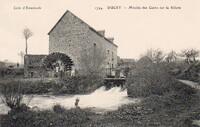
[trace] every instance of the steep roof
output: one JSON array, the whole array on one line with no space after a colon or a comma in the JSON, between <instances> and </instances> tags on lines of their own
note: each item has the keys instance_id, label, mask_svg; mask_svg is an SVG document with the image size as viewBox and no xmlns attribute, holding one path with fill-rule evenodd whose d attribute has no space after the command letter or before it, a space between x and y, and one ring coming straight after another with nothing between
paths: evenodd
<instances>
[{"instance_id":1,"label":"steep roof","mask_svg":"<svg viewBox=\"0 0 200 127\"><path fill-rule=\"evenodd\" d=\"M123 58L120 59L125 63L134 63L135 61L135 59Z\"/></svg>"},{"instance_id":2,"label":"steep roof","mask_svg":"<svg viewBox=\"0 0 200 127\"><path fill-rule=\"evenodd\" d=\"M89 25L81 19L74 14L68 10L67 10L57 22L48 33L48 36L50 34L57 25L63 18L67 13L70 13L71 14L82 22L89 27L89 29L93 31L97 34L102 37L110 43L116 46L117 47L119 47L104 36L102 35Z\"/></svg>"}]
</instances>

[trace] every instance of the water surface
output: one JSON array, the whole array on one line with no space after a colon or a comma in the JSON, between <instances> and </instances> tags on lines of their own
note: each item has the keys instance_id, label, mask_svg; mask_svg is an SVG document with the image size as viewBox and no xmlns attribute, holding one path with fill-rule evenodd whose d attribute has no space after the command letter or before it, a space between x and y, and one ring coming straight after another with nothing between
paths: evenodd
<instances>
[{"instance_id":1,"label":"water surface","mask_svg":"<svg viewBox=\"0 0 200 127\"><path fill-rule=\"evenodd\" d=\"M93 93L85 95L64 95L60 96L46 95L33 95L33 98L32 98L29 103L29 99L31 98L31 95L25 95L23 101L28 104L29 107L33 108L37 108L41 110L48 109L52 109L53 105L58 104L62 105L63 106L68 109L76 107L75 106L75 100L78 98L80 100L78 104L80 108L92 108L93 110L94 111L98 113L103 113L107 111L110 111L117 110L118 107L124 104L134 103L138 103L139 101L139 99L134 99L127 97L127 91L125 90L123 90L119 87L115 87L109 90L106 90L105 87L100 87L100 88L93 92ZM0 103L0 113L7 113L9 109L4 104Z\"/></svg>"}]
</instances>

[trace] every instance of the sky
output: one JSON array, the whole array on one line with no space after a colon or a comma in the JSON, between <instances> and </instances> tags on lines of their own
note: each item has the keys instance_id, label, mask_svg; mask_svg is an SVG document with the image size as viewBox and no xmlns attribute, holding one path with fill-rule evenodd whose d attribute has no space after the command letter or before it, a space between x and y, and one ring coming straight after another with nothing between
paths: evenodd
<instances>
[{"instance_id":1,"label":"sky","mask_svg":"<svg viewBox=\"0 0 200 127\"><path fill-rule=\"evenodd\" d=\"M114 37L114 42L118 47L118 55L122 58L132 58L136 59L140 57L141 54L151 48L156 49L158 48L166 52L173 50L179 52L183 49L192 48L200 49L200 0L194 0L190 1L188 0L41 0L0 0L0 61L8 60L14 62L21 62L20 56L18 55L20 51L25 51L25 39L23 38L22 31L25 28L30 28L34 35L28 39L28 54L48 54L48 36L47 34L65 12L67 9L97 30L105 30L106 37ZM41 8L39 9L23 9L24 6ZM122 8L114 9L107 9L111 6L119 6ZM179 7L182 9L171 9L171 6L175 7ZM144 10L143 6L148 8ZM169 10L165 8L169 6ZM155 9L157 7L160 9ZM141 7L141 9L137 8Z\"/></svg>"}]
</instances>

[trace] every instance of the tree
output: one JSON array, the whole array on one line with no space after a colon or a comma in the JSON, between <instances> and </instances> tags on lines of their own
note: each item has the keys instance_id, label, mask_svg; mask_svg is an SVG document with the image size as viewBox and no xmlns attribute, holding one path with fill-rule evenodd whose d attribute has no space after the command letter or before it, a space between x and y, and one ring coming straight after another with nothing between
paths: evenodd
<instances>
[{"instance_id":1,"label":"tree","mask_svg":"<svg viewBox=\"0 0 200 127\"><path fill-rule=\"evenodd\" d=\"M169 70L170 72L168 65L164 60L164 53L160 50L156 50L150 49L152 50L149 50L139 59L135 65L135 67L132 71L131 69L131 74L128 78L126 83L127 85L128 95L131 96L139 97L144 96L148 96L154 94L158 95L162 95L166 92L168 91L168 87L170 83L171 77L169 74Z\"/></svg>"},{"instance_id":2,"label":"tree","mask_svg":"<svg viewBox=\"0 0 200 127\"><path fill-rule=\"evenodd\" d=\"M81 65L81 69L86 72L83 73L86 73L88 75L98 75L98 76L102 75L105 69L105 65L107 65L106 63L107 57L103 48L101 47L93 46L95 47L88 48L90 49L82 48L85 49L80 52L82 52L80 58L79 57L79 62Z\"/></svg>"},{"instance_id":3,"label":"tree","mask_svg":"<svg viewBox=\"0 0 200 127\"><path fill-rule=\"evenodd\" d=\"M177 53L174 51L172 51L168 53L166 57L167 58L165 58L168 63L173 62L177 60Z\"/></svg>"},{"instance_id":4,"label":"tree","mask_svg":"<svg viewBox=\"0 0 200 127\"><path fill-rule=\"evenodd\" d=\"M159 49L149 49L149 51L148 49L146 53L141 56L144 57L148 57L149 59L150 60L154 63L158 63L163 62L165 55L166 54L162 53L164 52Z\"/></svg>"},{"instance_id":5,"label":"tree","mask_svg":"<svg viewBox=\"0 0 200 127\"><path fill-rule=\"evenodd\" d=\"M32 35L33 37L33 35L32 31L28 28L26 28L22 31L23 35L23 36L25 39L26 45L25 52L26 56L28 52L28 45L27 41Z\"/></svg>"},{"instance_id":6,"label":"tree","mask_svg":"<svg viewBox=\"0 0 200 127\"><path fill-rule=\"evenodd\" d=\"M21 57L21 64L25 63L24 62L24 57L25 53L22 51L17 54Z\"/></svg>"},{"instance_id":7,"label":"tree","mask_svg":"<svg viewBox=\"0 0 200 127\"><path fill-rule=\"evenodd\" d=\"M186 58L186 62L189 64L192 62L196 62L196 57L198 57L200 52L197 50L192 48L190 49L185 49L181 51L180 55L181 57L185 57Z\"/></svg>"}]
</instances>

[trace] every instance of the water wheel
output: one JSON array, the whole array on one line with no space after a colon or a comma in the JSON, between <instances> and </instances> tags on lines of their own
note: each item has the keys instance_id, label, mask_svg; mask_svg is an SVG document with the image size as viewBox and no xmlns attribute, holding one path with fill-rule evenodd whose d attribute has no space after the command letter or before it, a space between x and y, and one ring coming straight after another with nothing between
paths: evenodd
<instances>
[{"instance_id":1,"label":"water wheel","mask_svg":"<svg viewBox=\"0 0 200 127\"><path fill-rule=\"evenodd\" d=\"M54 70L58 63L60 66L61 64L64 65L66 71L67 70L71 70L71 66L73 65L73 62L69 56L63 53L55 52L54 52L50 54L44 59L43 64L45 68L49 70L50 68L50 70Z\"/></svg>"}]
</instances>

